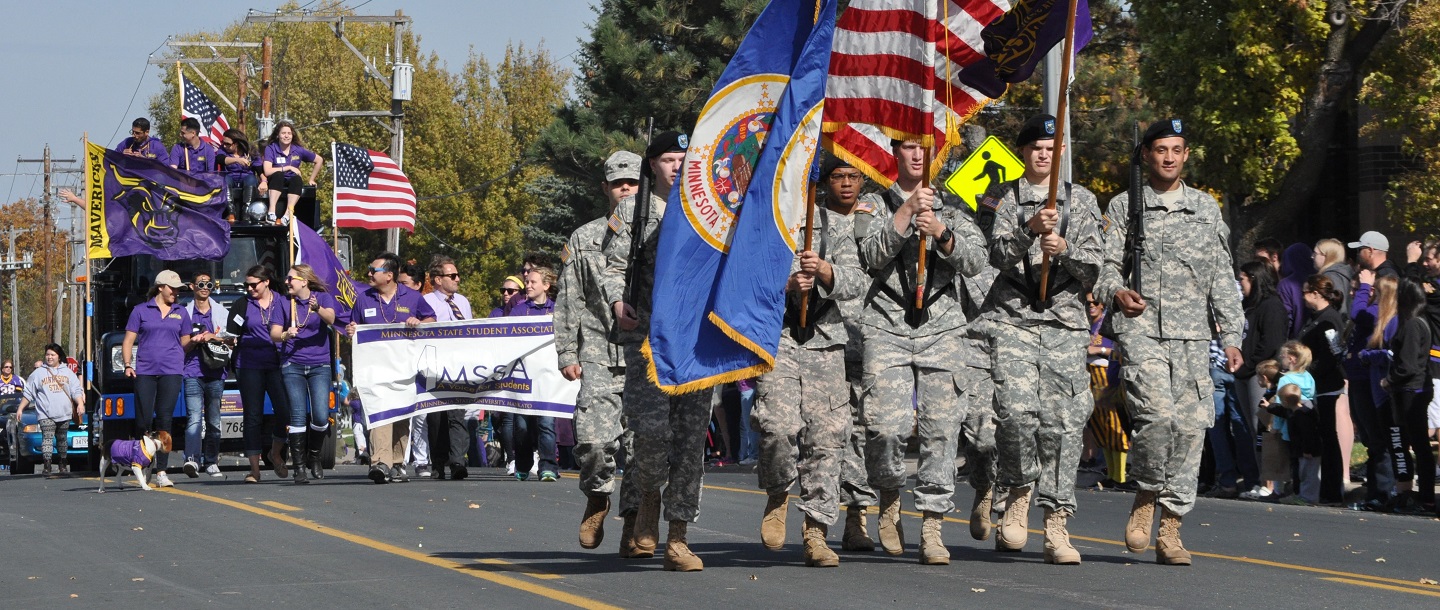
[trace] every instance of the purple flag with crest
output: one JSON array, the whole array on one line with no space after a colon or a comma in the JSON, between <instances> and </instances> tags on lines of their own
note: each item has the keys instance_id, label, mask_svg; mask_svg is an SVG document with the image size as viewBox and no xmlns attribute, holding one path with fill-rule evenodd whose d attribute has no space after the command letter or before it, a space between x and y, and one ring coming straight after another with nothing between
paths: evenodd
<instances>
[{"instance_id":1,"label":"purple flag with crest","mask_svg":"<svg viewBox=\"0 0 1440 610\"><path fill-rule=\"evenodd\" d=\"M106 258L148 253L162 260L221 260L229 250L229 226L223 218L228 198L223 177L214 173L191 175L151 159L129 156L87 142L86 167L89 227L86 241L91 258Z\"/></svg>"},{"instance_id":2,"label":"purple flag with crest","mask_svg":"<svg viewBox=\"0 0 1440 610\"><path fill-rule=\"evenodd\" d=\"M986 57L962 73L960 77L963 82L991 98L999 98L1006 92L1008 84L1027 80L1048 52L1064 40L1068 0L1019 0L1008 12L984 28L981 34ZM1076 14L1074 52L1078 54L1093 37L1094 31L1087 0L1078 0Z\"/></svg>"},{"instance_id":3,"label":"purple flag with crest","mask_svg":"<svg viewBox=\"0 0 1440 610\"><path fill-rule=\"evenodd\" d=\"M348 274L332 247L310 227L301 221L294 224L297 249L296 262L306 264L312 267L325 289L345 307L346 312L339 312L348 322L348 311L353 307L356 295L370 287L366 284L354 281Z\"/></svg>"}]
</instances>

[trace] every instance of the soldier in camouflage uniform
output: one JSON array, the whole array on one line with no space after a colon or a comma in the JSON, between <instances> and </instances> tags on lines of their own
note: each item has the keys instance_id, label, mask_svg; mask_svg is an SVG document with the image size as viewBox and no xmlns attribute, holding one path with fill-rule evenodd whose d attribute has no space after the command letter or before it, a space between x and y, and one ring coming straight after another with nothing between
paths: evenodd
<instances>
[{"instance_id":1,"label":"soldier in camouflage uniform","mask_svg":"<svg viewBox=\"0 0 1440 610\"><path fill-rule=\"evenodd\" d=\"M1027 119L1015 142L1025 166L1023 177L992 186L979 205L980 223L989 239L990 262L1001 274L984 305L984 317L995 324L992 339L996 401L997 484L1009 490L996 539L996 550L1019 551L1025 546L1032 490L1045 513L1044 559L1048 563L1078 565L1082 557L1069 541L1066 522L1076 509L1075 478L1083 442L1084 427L1093 409L1085 358L1089 337L1089 321L1085 297L1097 278L1103 259L1098 201L1086 188L1066 182L1056 185L1056 209L1046 209L1056 156L1054 116L1043 114ZM1043 257L1049 262L1045 299L1041 300Z\"/></svg>"},{"instance_id":2,"label":"soldier in camouflage uniform","mask_svg":"<svg viewBox=\"0 0 1440 610\"><path fill-rule=\"evenodd\" d=\"M963 412L956 378L966 323L957 277L975 276L985 264L984 239L976 225L960 211L958 199L942 200L923 182L925 150L916 142L895 142L893 149L899 168L899 180L882 194L863 197L856 211L855 230L862 267L874 278L867 293L862 318L864 346L862 417L867 430L866 457L869 482L880 494L879 536L883 549L892 556L904 553L899 494L907 474L903 455L917 416L913 405L918 404L918 432L921 444L915 496L916 505L923 513L920 559L923 564L948 564L949 554L940 535L944 514L952 510L958 437ZM922 234L928 248L922 307L916 307L918 259Z\"/></svg>"},{"instance_id":3,"label":"soldier in camouflage uniform","mask_svg":"<svg viewBox=\"0 0 1440 610\"><path fill-rule=\"evenodd\" d=\"M554 321L559 365L566 379L582 381L574 415L575 439L574 455L580 467L579 486L588 499L580 528L580 543L583 548L594 549L604 540L604 523L610 508L610 497L615 488L616 455L623 449L626 456L632 455L632 435L622 417L622 395L624 384L624 359L621 347L606 340L613 314L600 289L606 261L603 249L607 219L604 215L581 226L570 237L561 253L562 265ZM612 212L622 198L635 195L642 159L629 151L618 151L606 160L604 189ZM639 498L633 476L621 480L620 514L624 519L620 552L623 558L633 553L635 516Z\"/></svg>"},{"instance_id":4,"label":"soldier in camouflage uniform","mask_svg":"<svg viewBox=\"0 0 1440 610\"><path fill-rule=\"evenodd\" d=\"M990 350L991 322L980 317L982 308L998 274L994 268L987 265L975 276L963 279L961 292L968 321L961 354L964 367L956 372L956 381L961 393L961 404L965 411L960 433L961 447L969 474L966 480L974 492L969 527L973 539L986 540L992 531L991 513L996 467L995 424L995 385L992 373L992 357Z\"/></svg>"},{"instance_id":5,"label":"soldier in camouflage uniform","mask_svg":"<svg viewBox=\"0 0 1440 610\"><path fill-rule=\"evenodd\" d=\"M784 545L789 488L799 479L800 499L797 507L804 515L803 539L806 566L837 567L840 558L826 544L827 528L838 520L840 465L850 433L851 423L844 359L849 336L839 303L858 300L870 282L859 266L851 218L819 207L814 214L813 249L796 254L788 284L785 322L773 370L757 378L756 401L750 418L760 434L758 473L759 485L769 495L761 527L762 543L771 550L779 550ZM806 325L800 326L801 298L808 292ZM840 165L830 161L822 172L822 182Z\"/></svg>"},{"instance_id":6,"label":"soldier in camouflage uniform","mask_svg":"<svg viewBox=\"0 0 1440 610\"><path fill-rule=\"evenodd\" d=\"M1156 122L1145 132L1137 154L1149 168L1148 185L1143 190L1145 240L1142 261L1143 295L1126 287L1123 270L1130 204L1125 194L1112 199L1108 207L1109 226L1105 236L1106 261L1093 292L1098 301L1112 305L1125 316L1111 316L1117 342L1126 357L1120 370L1126 385L1126 401L1135 427L1127 473L1139 487L1126 529L1126 546L1138 554L1150 544L1156 503L1162 507L1160 531L1155 543L1158 563L1189 566L1192 560L1179 538L1181 519L1193 506L1205 432L1214 420L1208 346L1215 323L1232 372L1243 363L1239 348L1244 321L1228 244L1228 228L1213 197L1187 185L1179 178L1189 154L1188 135L1179 119Z\"/></svg>"},{"instance_id":7,"label":"soldier in camouflage uniform","mask_svg":"<svg viewBox=\"0 0 1440 610\"><path fill-rule=\"evenodd\" d=\"M610 234L604 248L607 262L601 287L616 319L626 367L623 400L624 415L634 435L634 452L630 457L626 478L635 478L640 497L636 518L633 557L652 557L658 541L662 488L665 518L669 523L664 569L674 571L702 571L704 563L689 549L686 540L688 523L698 518L704 462L704 444L712 409L713 389L676 396L665 394L648 376L648 363L640 350L649 330L650 308L660 223L667 208L663 195L669 193L683 161L688 138L674 131L657 135L646 151L646 159L654 180L649 214L638 237L646 242L641 261L629 261L635 197L624 198L608 221ZM637 265L635 303L626 303L626 270L632 263Z\"/></svg>"}]
</instances>

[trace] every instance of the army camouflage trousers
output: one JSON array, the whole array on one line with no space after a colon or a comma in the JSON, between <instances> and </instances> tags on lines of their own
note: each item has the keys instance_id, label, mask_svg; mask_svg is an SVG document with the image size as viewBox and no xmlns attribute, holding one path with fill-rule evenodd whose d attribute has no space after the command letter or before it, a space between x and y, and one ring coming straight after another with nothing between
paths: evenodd
<instances>
[{"instance_id":1,"label":"army camouflage trousers","mask_svg":"<svg viewBox=\"0 0 1440 610\"><path fill-rule=\"evenodd\" d=\"M837 521L841 463L850 436L851 418L844 368L844 344L817 350L807 350L789 341L782 340L777 351L775 369L757 379L755 404L751 414L752 427L760 431L758 472L759 486L768 493L786 493L798 480L800 488L799 510L820 523L833 524Z\"/></svg>"},{"instance_id":2,"label":"army camouflage trousers","mask_svg":"<svg viewBox=\"0 0 1440 610\"><path fill-rule=\"evenodd\" d=\"M615 492L615 474L617 466L617 456L622 449L628 461L634 455L633 435L623 419L622 400L625 380L624 369L612 368L600 363L584 362L582 366L581 386L577 399L573 420L576 442L573 453L579 467L579 488L588 496L608 496ZM628 516L638 508L639 495L632 477L626 477L620 483L619 515Z\"/></svg>"},{"instance_id":3,"label":"army camouflage trousers","mask_svg":"<svg viewBox=\"0 0 1440 610\"><path fill-rule=\"evenodd\" d=\"M634 478L637 494L663 491L664 517L666 521L694 521L698 518L704 469L704 444L712 412L713 389L675 396L668 395L647 378L648 365L640 350L641 342L625 343L626 372L623 399L623 412L634 438L634 451L628 462L627 479Z\"/></svg>"},{"instance_id":4,"label":"army camouflage trousers","mask_svg":"<svg viewBox=\"0 0 1440 610\"><path fill-rule=\"evenodd\" d=\"M991 370L967 366L956 373L957 384L961 389L961 404L966 407L965 418L962 422L960 435L963 442L962 452L970 472L967 483L977 491L991 490L994 485L996 464L996 433L994 401L995 397L995 385Z\"/></svg>"},{"instance_id":5,"label":"army camouflage trousers","mask_svg":"<svg viewBox=\"0 0 1440 610\"><path fill-rule=\"evenodd\" d=\"M860 361L846 359L845 366L851 421L851 432L841 459L839 505L862 507L878 505L878 496L869 485L865 462L865 446L866 430L862 420L861 407L863 367Z\"/></svg>"},{"instance_id":6,"label":"army camouflage trousers","mask_svg":"<svg viewBox=\"0 0 1440 610\"><path fill-rule=\"evenodd\" d=\"M867 328L864 352L862 419L867 431L865 451L869 483L877 491L893 491L903 488L906 476L904 457L907 442L913 429L919 437L920 451L914 496L917 510L944 513L952 511L959 429L963 411L953 369L956 365L963 328L926 337L904 337Z\"/></svg>"},{"instance_id":7,"label":"army camouflage trousers","mask_svg":"<svg viewBox=\"0 0 1440 610\"><path fill-rule=\"evenodd\" d=\"M1119 337L1118 343L1126 357L1121 369L1126 385L1126 403L1132 419L1134 430L1127 462L1127 476L1136 482L1140 489L1157 493L1157 502L1177 515L1184 515L1193 507L1206 430L1214 421L1213 382L1209 377L1209 341L1156 339L1127 333Z\"/></svg>"},{"instance_id":8,"label":"army camouflage trousers","mask_svg":"<svg viewBox=\"0 0 1440 610\"><path fill-rule=\"evenodd\" d=\"M1056 326L1003 326L992 339L994 362L997 465L997 484L1006 488L1034 486L1036 504L1042 507L1074 513L1076 508L1075 485L1085 425L1094 409L1085 358L1089 337L1087 331L1067 329Z\"/></svg>"}]
</instances>

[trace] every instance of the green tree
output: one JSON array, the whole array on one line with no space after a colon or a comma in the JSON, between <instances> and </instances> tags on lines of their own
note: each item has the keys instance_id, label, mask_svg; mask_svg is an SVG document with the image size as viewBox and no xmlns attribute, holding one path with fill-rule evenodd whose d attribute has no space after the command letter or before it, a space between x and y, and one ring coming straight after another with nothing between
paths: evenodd
<instances>
[{"instance_id":1,"label":"green tree","mask_svg":"<svg viewBox=\"0 0 1440 610\"><path fill-rule=\"evenodd\" d=\"M1414 159L1415 169L1394 178L1387 202L1392 222L1408 231L1427 230L1432 233L1440 224L1440 2L1415 3L1398 29L1393 46L1386 49L1386 62L1365 81L1361 99L1376 109L1383 118L1379 125L1371 125L1370 129L1391 129L1401 134L1403 151Z\"/></svg>"}]
</instances>

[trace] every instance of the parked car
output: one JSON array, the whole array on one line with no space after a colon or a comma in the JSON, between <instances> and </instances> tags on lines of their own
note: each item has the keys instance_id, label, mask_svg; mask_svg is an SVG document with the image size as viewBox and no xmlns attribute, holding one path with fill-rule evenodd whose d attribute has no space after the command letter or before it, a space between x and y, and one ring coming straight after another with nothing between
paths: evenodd
<instances>
[{"instance_id":1,"label":"parked car","mask_svg":"<svg viewBox=\"0 0 1440 610\"><path fill-rule=\"evenodd\" d=\"M34 474L36 465L43 462L41 447L42 437L36 410L28 407L19 421L15 421L14 416L20 401L20 394L0 397L0 412L5 413L7 452L12 474ZM88 412L78 420L72 420L63 434L67 449L67 459L72 470L85 471L89 466L91 438ZM62 432L57 429L57 443L61 441Z\"/></svg>"}]
</instances>

